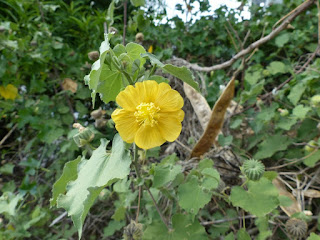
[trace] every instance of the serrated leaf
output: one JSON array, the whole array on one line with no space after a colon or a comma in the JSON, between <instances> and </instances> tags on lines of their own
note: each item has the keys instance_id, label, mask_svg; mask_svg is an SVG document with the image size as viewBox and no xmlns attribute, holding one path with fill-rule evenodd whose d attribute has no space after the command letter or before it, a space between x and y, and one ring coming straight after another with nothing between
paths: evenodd
<instances>
[{"instance_id":1,"label":"serrated leaf","mask_svg":"<svg viewBox=\"0 0 320 240\"><path fill-rule=\"evenodd\" d=\"M275 134L277 135L271 136L269 137L260 144L259 145L259 149L258 151L254 156L255 159L262 159L270 157L274 154L279 151L286 150L289 145L291 144L291 140L286 136L284 136L280 134Z\"/></svg>"},{"instance_id":2,"label":"serrated leaf","mask_svg":"<svg viewBox=\"0 0 320 240\"><path fill-rule=\"evenodd\" d=\"M306 84L303 82L301 82L297 84L293 87L292 88L290 92L290 93L287 98L288 98L293 105L296 105L300 99L306 88Z\"/></svg>"},{"instance_id":3,"label":"serrated leaf","mask_svg":"<svg viewBox=\"0 0 320 240\"><path fill-rule=\"evenodd\" d=\"M177 214L172 217L172 229L169 233L168 230L162 222L158 221L154 222L146 228L142 240L152 240L156 239L167 240L194 240L192 239L200 240L204 240L208 239L207 235L203 226L197 220L193 221L190 215L181 214Z\"/></svg>"},{"instance_id":4,"label":"serrated leaf","mask_svg":"<svg viewBox=\"0 0 320 240\"><path fill-rule=\"evenodd\" d=\"M170 182L171 181L173 181L178 174L182 172L182 167L179 165L173 165L175 166L169 165L165 166L156 166L154 170L155 171L154 176L153 186L151 187L157 188L161 187Z\"/></svg>"},{"instance_id":5,"label":"serrated leaf","mask_svg":"<svg viewBox=\"0 0 320 240\"><path fill-rule=\"evenodd\" d=\"M99 85L97 86L96 91L96 92L100 93L100 96L102 100L106 103L110 102L111 101L115 101L116 97L119 93L123 86L122 81L122 74L118 70L114 68L110 69L107 65L104 64L102 68Z\"/></svg>"},{"instance_id":6,"label":"serrated leaf","mask_svg":"<svg viewBox=\"0 0 320 240\"><path fill-rule=\"evenodd\" d=\"M204 189L200 186L199 185L198 180L196 176L191 176L187 182L179 186L178 193L179 204L183 209L189 212L194 215L198 214L199 209L203 207L209 202L211 198L211 194L208 192L204 191Z\"/></svg>"},{"instance_id":7,"label":"serrated leaf","mask_svg":"<svg viewBox=\"0 0 320 240\"><path fill-rule=\"evenodd\" d=\"M246 191L241 187L237 186L232 188L231 192L230 199L233 205L240 207L249 212L257 216L263 216L269 213L276 208L279 204L278 195L278 191L271 182L267 179L263 177L258 181L248 181L248 191Z\"/></svg>"},{"instance_id":8,"label":"serrated leaf","mask_svg":"<svg viewBox=\"0 0 320 240\"><path fill-rule=\"evenodd\" d=\"M197 82L194 81L194 78L190 70L187 68L183 66L184 67L179 67L169 64L164 65L164 64L159 61L153 54L149 53L145 53L140 55L142 56L140 57L148 57L153 65L156 65L164 70L164 72L166 72L178 78L184 82L188 84L198 91L200 91L199 87Z\"/></svg>"},{"instance_id":9,"label":"serrated leaf","mask_svg":"<svg viewBox=\"0 0 320 240\"><path fill-rule=\"evenodd\" d=\"M293 125L297 122L297 119L295 118L281 118L279 122L276 125L276 127L284 130L289 131Z\"/></svg>"},{"instance_id":10,"label":"serrated leaf","mask_svg":"<svg viewBox=\"0 0 320 240\"><path fill-rule=\"evenodd\" d=\"M290 37L291 36L287 33L285 33L279 36L275 39L275 44L280 48L281 48L289 41Z\"/></svg>"},{"instance_id":11,"label":"serrated leaf","mask_svg":"<svg viewBox=\"0 0 320 240\"><path fill-rule=\"evenodd\" d=\"M140 67L142 67L146 61L145 58L141 57L141 53L142 54L146 53L145 49L139 44L133 43L128 43L125 48L126 48L127 53L131 61L133 62L137 59L141 60L140 61Z\"/></svg>"},{"instance_id":12,"label":"serrated leaf","mask_svg":"<svg viewBox=\"0 0 320 240\"><path fill-rule=\"evenodd\" d=\"M66 190L67 184L71 181L75 180L77 177L77 167L81 159L80 155L78 158L65 164L64 169L63 167L63 172L59 179L54 183L52 190L52 197L50 200L50 205L51 207L55 205L56 205L57 199L60 194L64 194Z\"/></svg>"},{"instance_id":13,"label":"serrated leaf","mask_svg":"<svg viewBox=\"0 0 320 240\"><path fill-rule=\"evenodd\" d=\"M296 106L293 110L292 112L294 116L295 116L300 119L304 119L307 114L311 109L310 107L306 107L300 104L301 105Z\"/></svg>"},{"instance_id":14,"label":"serrated leaf","mask_svg":"<svg viewBox=\"0 0 320 240\"><path fill-rule=\"evenodd\" d=\"M219 172L215 169L211 168L206 168L202 170L201 173L204 177L203 181L201 185L202 186L209 190L215 189L218 187L220 180L220 176Z\"/></svg>"},{"instance_id":15,"label":"serrated leaf","mask_svg":"<svg viewBox=\"0 0 320 240\"><path fill-rule=\"evenodd\" d=\"M87 214L90 208L103 188L117 180L125 178L129 174L131 161L129 152L126 150L125 145L118 133L114 138L112 145L112 150L111 154L107 154L106 149L106 145L109 142L102 138L99 148L96 149L89 160L83 160L78 164L80 167L78 171L78 176L76 180L68 184L67 189L67 194L58 196L57 206L67 210L69 216L71 215L74 224L78 230L80 240L81 236L82 230L82 225Z\"/></svg>"},{"instance_id":16,"label":"serrated leaf","mask_svg":"<svg viewBox=\"0 0 320 240\"><path fill-rule=\"evenodd\" d=\"M23 199L23 197L20 193L16 195L10 192L5 192L0 198L0 214L6 213L12 216L15 216L16 214L16 207L19 201Z\"/></svg>"},{"instance_id":17,"label":"serrated leaf","mask_svg":"<svg viewBox=\"0 0 320 240\"><path fill-rule=\"evenodd\" d=\"M267 68L268 71L273 75L280 73L284 73L288 72L287 68L285 64L279 61L273 61L275 62L271 62L269 66Z\"/></svg>"}]
</instances>

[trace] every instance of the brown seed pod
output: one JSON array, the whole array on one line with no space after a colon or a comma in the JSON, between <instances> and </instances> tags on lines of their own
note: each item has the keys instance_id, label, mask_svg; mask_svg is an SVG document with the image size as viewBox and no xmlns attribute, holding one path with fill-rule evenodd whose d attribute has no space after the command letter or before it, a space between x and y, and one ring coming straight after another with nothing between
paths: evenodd
<instances>
[{"instance_id":1,"label":"brown seed pod","mask_svg":"<svg viewBox=\"0 0 320 240\"><path fill-rule=\"evenodd\" d=\"M92 51L88 53L88 58L93 61L95 61L99 59L99 52L97 51Z\"/></svg>"},{"instance_id":2,"label":"brown seed pod","mask_svg":"<svg viewBox=\"0 0 320 240\"><path fill-rule=\"evenodd\" d=\"M305 236L307 232L308 228L308 226L306 222L300 219L294 218L292 218L287 221L285 225L287 233L291 236L297 238L301 238Z\"/></svg>"}]
</instances>

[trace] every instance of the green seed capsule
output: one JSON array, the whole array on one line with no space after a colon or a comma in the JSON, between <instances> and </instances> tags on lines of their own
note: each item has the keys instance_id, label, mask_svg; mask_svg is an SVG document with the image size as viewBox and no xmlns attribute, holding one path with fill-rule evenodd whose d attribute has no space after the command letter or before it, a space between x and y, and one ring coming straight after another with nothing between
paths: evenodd
<instances>
[{"instance_id":1,"label":"green seed capsule","mask_svg":"<svg viewBox=\"0 0 320 240\"><path fill-rule=\"evenodd\" d=\"M304 221L300 219L292 218L287 221L285 225L287 233L293 237L296 238L301 238L305 236L307 232L308 228L307 223Z\"/></svg>"},{"instance_id":2,"label":"green seed capsule","mask_svg":"<svg viewBox=\"0 0 320 240\"><path fill-rule=\"evenodd\" d=\"M244 173L250 181L251 180L256 181L260 179L263 175L265 171L265 166L259 161L252 159L248 160L246 160L243 165L243 171Z\"/></svg>"}]
</instances>

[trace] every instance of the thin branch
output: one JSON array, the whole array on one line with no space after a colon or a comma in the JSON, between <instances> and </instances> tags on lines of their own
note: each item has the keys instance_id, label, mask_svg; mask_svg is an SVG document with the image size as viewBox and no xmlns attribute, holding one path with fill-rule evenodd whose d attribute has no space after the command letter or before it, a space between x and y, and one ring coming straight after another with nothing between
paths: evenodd
<instances>
[{"instance_id":1,"label":"thin branch","mask_svg":"<svg viewBox=\"0 0 320 240\"><path fill-rule=\"evenodd\" d=\"M125 0L124 3L124 20L123 35L123 45L125 45L126 32L127 24L127 0Z\"/></svg>"},{"instance_id":2,"label":"thin branch","mask_svg":"<svg viewBox=\"0 0 320 240\"><path fill-rule=\"evenodd\" d=\"M10 136L17 127L18 124L15 124L8 133L4 136L0 142L0 147L6 140L6 139L10 137Z\"/></svg>"},{"instance_id":3,"label":"thin branch","mask_svg":"<svg viewBox=\"0 0 320 240\"><path fill-rule=\"evenodd\" d=\"M307 0L297 8L294 10L292 12L281 24L281 25L274 29L270 34L266 36L261 38L247 47L247 48L239 52L229 60L221 64L216 65L209 67L202 67L196 64L192 64L185 61L185 65L191 69L198 71L209 72L216 70L223 69L229 67L236 61L249 53L253 50L259 47L277 36L282 31L286 29L287 29L288 25L298 16L314 4L315 0Z\"/></svg>"}]
</instances>

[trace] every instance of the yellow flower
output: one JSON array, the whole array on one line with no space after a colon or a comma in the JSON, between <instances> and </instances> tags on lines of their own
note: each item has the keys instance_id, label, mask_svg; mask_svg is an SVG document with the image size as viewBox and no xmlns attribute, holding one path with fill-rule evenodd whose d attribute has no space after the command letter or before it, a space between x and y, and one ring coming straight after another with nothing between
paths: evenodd
<instances>
[{"instance_id":1,"label":"yellow flower","mask_svg":"<svg viewBox=\"0 0 320 240\"><path fill-rule=\"evenodd\" d=\"M149 48L148 47L148 52L151 53L153 52L153 46L151 44Z\"/></svg>"},{"instance_id":2,"label":"yellow flower","mask_svg":"<svg viewBox=\"0 0 320 240\"><path fill-rule=\"evenodd\" d=\"M116 98L116 101L123 109L116 109L111 116L115 124L115 126L123 140L129 143L135 143L139 148L148 149L161 145L166 141L174 142L180 134L182 127L181 123L184 117L184 113L181 109L183 106L183 99L179 93L171 88L167 83L158 83L152 80L145 81L136 83L134 88L132 85L127 86L125 90L121 91Z\"/></svg>"},{"instance_id":3,"label":"yellow flower","mask_svg":"<svg viewBox=\"0 0 320 240\"><path fill-rule=\"evenodd\" d=\"M0 95L6 99L6 100L8 99L15 100L18 95L18 90L14 85L10 84L6 85L8 86L0 86Z\"/></svg>"}]
</instances>

